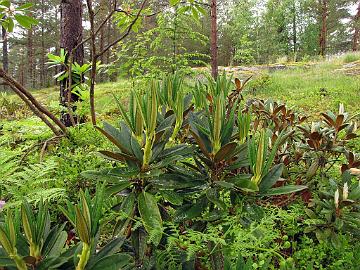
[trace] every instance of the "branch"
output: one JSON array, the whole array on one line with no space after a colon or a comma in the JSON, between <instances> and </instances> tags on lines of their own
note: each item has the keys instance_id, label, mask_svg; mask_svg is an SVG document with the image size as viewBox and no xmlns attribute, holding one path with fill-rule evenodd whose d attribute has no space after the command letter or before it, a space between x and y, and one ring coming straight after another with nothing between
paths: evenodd
<instances>
[{"instance_id":1,"label":"branch","mask_svg":"<svg viewBox=\"0 0 360 270\"><path fill-rule=\"evenodd\" d=\"M127 30L122 36L113 42L108 45L105 49L97 54L96 53L96 58L98 58L99 57L105 53L114 46L127 37L130 33L133 27L139 18L141 14L141 13L145 7L147 0L143 0L142 4L134 20L132 21Z\"/></svg>"},{"instance_id":2,"label":"branch","mask_svg":"<svg viewBox=\"0 0 360 270\"><path fill-rule=\"evenodd\" d=\"M4 83L4 85L8 85L26 104L34 114L40 118L53 132L56 136L60 136L62 133L51 123L50 122L26 97L26 96L13 85L8 83Z\"/></svg>"},{"instance_id":3,"label":"branch","mask_svg":"<svg viewBox=\"0 0 360 270\"><path fill-rule=\"evenodd\" d=\"M42 105L38 102L34 96L19 83L5 72L1 67L0 70L0 76L20 97L26 97L26 100L34 106L39 111L47 116L62 130L64 134L68 133L67 129L64 124ZM17 93L21 92L22 96ZM14 90L15 87L17 91Z\"/></svg>"}]
</instances>

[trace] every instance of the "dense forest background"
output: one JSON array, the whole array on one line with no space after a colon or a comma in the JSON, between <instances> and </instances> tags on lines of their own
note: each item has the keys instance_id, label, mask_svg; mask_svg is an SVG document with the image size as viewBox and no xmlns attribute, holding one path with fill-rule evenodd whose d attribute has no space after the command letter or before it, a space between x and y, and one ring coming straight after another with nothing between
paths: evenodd
<instances>
[{"instance_id":1,"label":"dense forest background","mask_svg":"<svg viewBox=\"0 0 360 270\"><path fill-rule=\"evenodd\" d=\"M332 55L352 50L358 51L360 2L353 0L219 0L218 5L219 66L275 63L279 61L306 61L321 56ZM101 76L102 81L114 79L119 75L128 76L136 76L145 74L147 70L162 71L175 62L178 69L183 66L204 66L210 62L210 26L209 5L204 2L204 12L199 17L196 13L192 17L166 6L167 1L152 1L151 8L141 27L127 39L105 54L100 59L109 72ZM53 77L59 70L48 68L46 55L50 53L58 55L60 51L60 5L58 0L30 0L34 4L32 15L40 22L31 29L18 29L13 33L9 34L2 30L2 61L4 68L22 84L30 88L43 88L55 84ZM110 20L95 39L100 49L122 34L116 24L121 24L121 18L114 17L115 22ZM97 25L104 20L111 8L112 1L97 0L93 2L98 12L95 17ZM84 7L83 25L84 29L84 36L88 36L89 27L88 16ZM85 43L85 59L90 60L91 55L89 45Z\"/></svg>"}]
</instances>

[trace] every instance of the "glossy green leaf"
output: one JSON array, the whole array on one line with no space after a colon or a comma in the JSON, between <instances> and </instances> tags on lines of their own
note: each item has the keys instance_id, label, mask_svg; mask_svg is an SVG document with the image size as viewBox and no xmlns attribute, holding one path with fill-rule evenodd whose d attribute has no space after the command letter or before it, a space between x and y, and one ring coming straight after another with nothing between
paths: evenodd
<instances>
[{"instance_id":1,"label":"glossy green leaf","mask_svg":"<svg viewBox=\"0 0 360 270\"><path fill-rule=\"evenodd\" d=\"M263 177L260 183L259 188L260 192L266 192L266 190L270 189L279 179L283 171L284 166L282 165L284 164L277 164Z\"/></svg>"},{"instance_id":2,"label":"glossy green leaf","mask_svg":"<svg viewBox=\"0 0 360 270\"><path fill-rule=\"evenodd\" d=\"M269 189L265 192L260 195L269 196L275 196L280 195L289 194L297 192L302 191L308 188L307 186L297 185L288 185L284 186L275 188Z\"/></svg>"},{"instance_id":3,"label":"glossy green leaf","mask_svg":"<svg viewBox=\"0 0 360 270\"><path fill-rule=\"evenodd\" d=\"M153 243L157 246L159 244L162 237L163 229L162 225L162 221L159 209L155 197L151 194L144 191L138 196L138 207L140 215L143 221L144 226L147 232L149 233Z\"/></svg>"},{"instance_id":4,"label":"glossy green leaf","mask_svg":"<svg viewBox=\"0 0 360 270\"><path fill-rule=\"evenodd\" d=\"M92 267L88 270L121 270L129 267L133 261L132 257L130 255L121 253L120 254L116 254L108 256L105 257L100 260Z\"/></svg>"},{"instance_id":5,"label":"glossy green leaf","mask_svg":"<svg viewBox=\"0 0 360 270\"><path fill-rule=\"evenodd\" d=\"M128 188L132 185L132 182L128 180L124 180L120 182L111 186L106 189L106 194L111 195L117 194L122 191Z\"/></svg>"},{"instance_id":6,"label":"glossy green leaf","mask_svg":"<svg viewBox=\"0 0 360 270\"><path fill-rule=\"evenodd\" d=\"M222 162L220 161L231 159L229 158L233 157L233 153L235 152L237 145L237 143L235 142L231 142L222 147L216 154L214 160L216 162Z\"/></svg>"}]
</instances>

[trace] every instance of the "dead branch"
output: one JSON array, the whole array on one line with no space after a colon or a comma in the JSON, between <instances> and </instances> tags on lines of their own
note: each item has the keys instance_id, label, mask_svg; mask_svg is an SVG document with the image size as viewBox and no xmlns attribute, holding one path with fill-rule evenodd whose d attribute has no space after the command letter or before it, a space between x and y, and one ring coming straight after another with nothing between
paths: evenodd
<instances>
[{"instance_id":1,"label":"dead branch","mask_svg":"<svg viewBox=\"0 0 360 270\"><path fill-rule=\"evenodd\" d=\"M37 100L32 94L13 78L6 73L1 67L0 70L0 78L2 78L23 101L25 101L28 106L32 105L37 110L33 111L34 113L39 112L41 113L36 115L39 116L50 128L51 128L48 123L50 123L49 121L45 122L44 118L47 120L44 116L45 115L51 119L62 131L65 135L66 134L68 133L67 129L63 123L53 114L37 101ZM52 127L53 132L57 135L62 135L59 133L55 133L55 131ZM41 117L38 115L42 115L44 117Z\"/></svg>"}]
</instances>

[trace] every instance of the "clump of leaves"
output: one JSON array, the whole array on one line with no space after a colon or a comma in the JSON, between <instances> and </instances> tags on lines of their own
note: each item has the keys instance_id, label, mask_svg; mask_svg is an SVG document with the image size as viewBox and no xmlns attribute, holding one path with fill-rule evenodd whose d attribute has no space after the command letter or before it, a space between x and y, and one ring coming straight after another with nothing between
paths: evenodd
<instances>
[{"instance_id":1,"label":"clump of leaves","mask_svg":"<svg viewBox=\"0 0 360 270\"><path fill-rule=\"evenodd\" d=\"M310 204L310 208L305 210L308 218L305 222L308 226L305 231L306 233L313 232L319 241L325 241L330 240L333 245L337 248L340 248L339 234L360 235L359 227L360 223L360 214L359 210L360 202L360 187L358 181L352 181L349 171L343 172L342 183L340 186L333 180L329 181L329 186L325 189L320 191L319 198L315 198Z\"/></svg>"}]
</instances>

